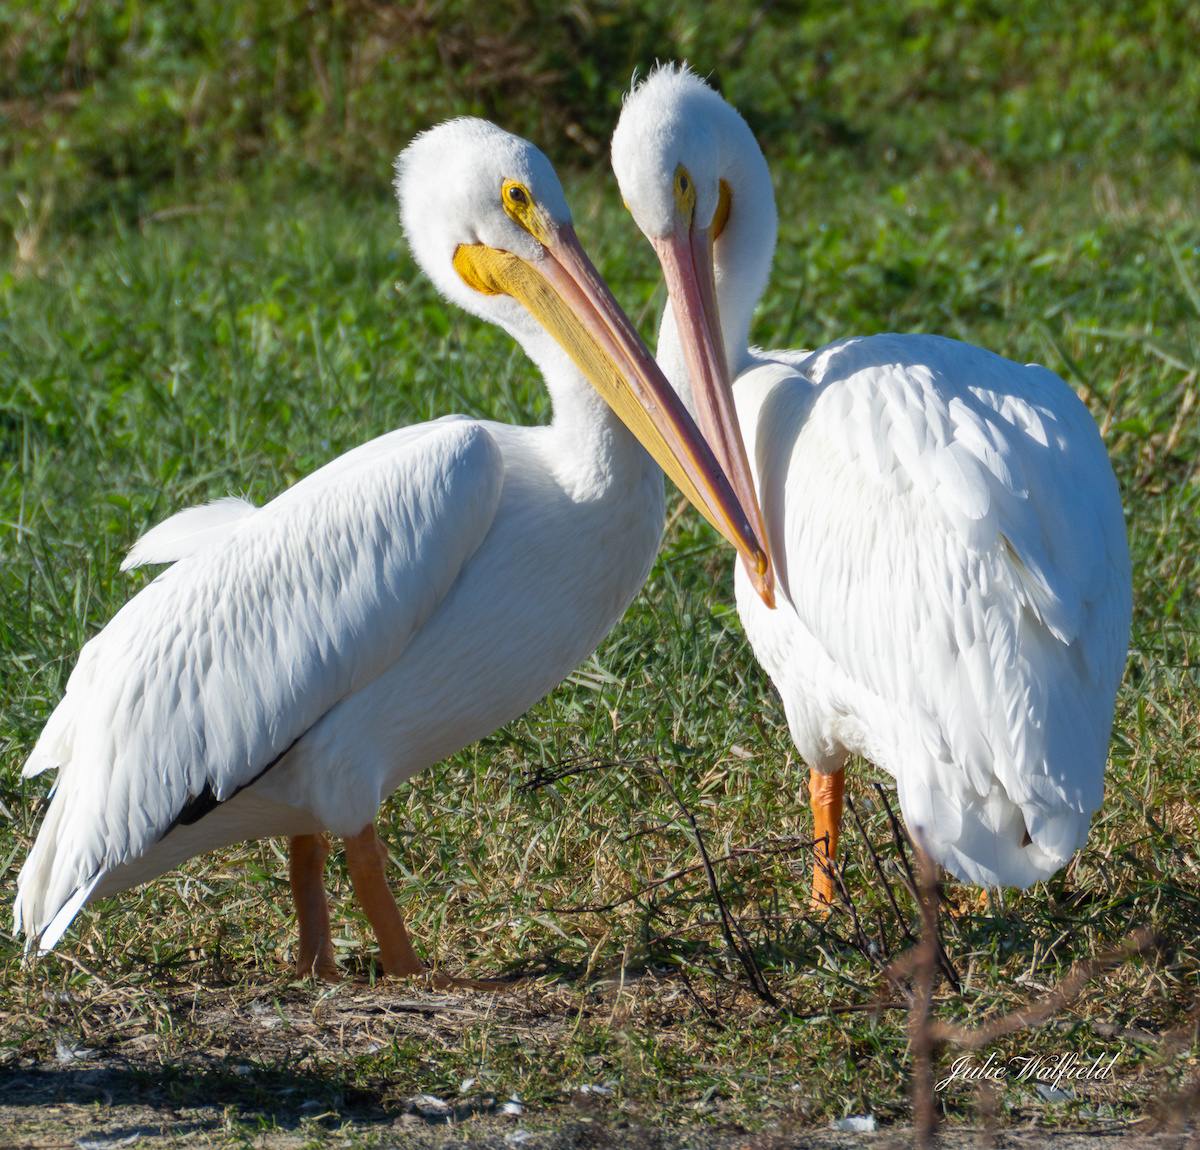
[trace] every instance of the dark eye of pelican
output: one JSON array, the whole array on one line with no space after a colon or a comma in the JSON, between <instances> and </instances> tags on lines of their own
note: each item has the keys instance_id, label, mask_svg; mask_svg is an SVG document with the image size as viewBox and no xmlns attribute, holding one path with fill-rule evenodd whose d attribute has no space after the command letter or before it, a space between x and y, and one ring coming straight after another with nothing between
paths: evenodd
<instances>
[{"instance_id":1,"label":"dark eye of pelican","mask_svg":"<svg viewBox=\"0 0 1200 1150\"><path fill-rule=\"evenodd\" d=\"M516 204L523 204L527 203L527 196L523 189L519 187L510 187L508 193L510 201Z\"/></svg>"},{"instance_id":2,"label":"dark eye of pelican","mask_svg":"<svg viewBox=\"0 0 1200 1150\"><path fill-rule=\"evenodd\" d=\"M681 175L679 179L679 185L680 191L686 193L689 185L688 179L685 175Z\"/></svg>"}]
</instances>

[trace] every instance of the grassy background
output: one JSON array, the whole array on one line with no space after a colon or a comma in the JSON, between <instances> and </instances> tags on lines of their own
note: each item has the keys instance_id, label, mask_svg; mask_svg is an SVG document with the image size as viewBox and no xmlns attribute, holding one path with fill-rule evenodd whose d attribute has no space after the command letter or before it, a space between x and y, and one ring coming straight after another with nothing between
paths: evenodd
<instances>
[{"instance_id":1,"label":"grassy background","mask_svg":"<svg viewBox=\"0 0 1200 1150\"><path fill-rule=\"evenodd\" d=\"M548 413L538 379L505 338L442 306L403 250L387 183L390 160L414 131L456 112L483 113L541 143L562 169L582 240L649 339L663 301L653 256L622 209L602 154L632 69L685 54L741 107L768 151L781 208L780 255L753 334L763 345L814 345L850 333L932 330L1052 367L1080 390L1104 432L1123 488L1134 566L1135 612L1129 670L1118 701L1106 803L1084 853L1052 882L981 904L972 888L950 885L942 937L966 984L961 995L939 990L938 1017L974 1021L1024 1001L1137 924L1156 926L1169 941L1155 958L1115 967L1045 1031L998 1040L1000 1053L1118 1054L1116 1083L1055 1104L1014 1085L996 1103L1009 1116L1059 1121L1145 1115L1194 1075L1200 881L1197 745L1197 372L1200 368L1200 227L1196 205L1200 19L1193 5L1040 3L739 4L316 4L126 3L0 5L0 516L0 860L9 889L37 823L47 778L24 784L18 772L82 645L147 578L116 569L131 540L175 509L231 492L266 499L340 452L391 427L455 411L523 422ZM551 1106L564 1080L613 1081L622 1101L657 1120L711 1114L753 1125L781 1115L810 1120L863 1112L905 1117L909 1056L902 1012L855 1010L881 992L877 962L849 943L846 918L807 922L806 795L778 701L751 657L731 608L730 557L688 510L673 520L652 580L592 663L519 721L401 789L382 815L400 898L427 959L476 974L516 966L566 978L580 1015L568 1041L487 1046L470 1027L435 1058L402 1042L317 1070L347 1085L380 1078L437 1093L471 1074ZM53 1056L55 1037L99 1025L40 991L50 985L88 1002L91 968L141 1004L170 1061L200 1040L180 1006L193 991L284 984L294 930L278 846L263 842L208 858L83 914L61 957L22 971L16 942L0 942L6 987L0 1049L11 1064ZM632 762L653 755L721 857L721 881L790 1017L760 1009L735 979L702 874L649 885L697 862L694 843L661 781ZM856 830L847 832L847 883L883 949L906 945ZM335 857L330 871L348 969L363 972L363 923ZM849 780L871 843L892 857L873 770L859 763ZM526 772L596 759L625 763L527 789ZM972 1092L939 1094L947 1114L972 1114Z\"/></svg>"}]
</instances>

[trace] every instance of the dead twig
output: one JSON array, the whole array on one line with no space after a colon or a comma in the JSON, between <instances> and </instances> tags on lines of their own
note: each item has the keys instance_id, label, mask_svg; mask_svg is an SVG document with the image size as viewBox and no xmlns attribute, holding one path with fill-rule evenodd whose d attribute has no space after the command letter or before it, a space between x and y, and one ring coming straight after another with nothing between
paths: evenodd
<instances>
[{"instance_id":1,"label":"dead twig","mask_svg":"<svg viewBox=\"0 0 1200 1150\"><path fill-rule=\"evenodd\" d=\"M886 873L860 819L852 796L846 794L845 800L852 816L870 856L873 866L881 881L882 886L897 922L905 936L912 944L916 942L898 906ZM894 816L893 819L893 837L895 838ZM890 806L888 812L891 818Z\"/></svg>"},{"instance_id":2,"label":"dead twig","mask_svg":"<svg viewBox=\"0 0 1200 1150\"><path fill-rule=\"evenodd\" d=\"M713 867L694 816L682 801L669 782L657 762L651 760L646 767L655 773L688 821L701 856L703 866L720 915L722 932L728 946L738 958L750 981L751 986L757 996L772 1007L779 1008L781 1004L771 991L754 958L752 948L738 921L731 916L720 892ZM733 937L733 931L737 932L742 945L738 946Z\"/></svg>"},{"instance_id":3,"label":"dead twig","mask_svg":"<svg viewBox=\"0 0 1200 1150\"><path fill-rule=\"evenodd\" d=\"M693 986L684 966L682 964L677 968L692 999L700 1008L709 1024L722 1032L726 1030L725 1026L720 1020L717 1012L705 1003Z\"/></svg>"},{"instance_id":4,"label":"dead twig","mask_svg":"<svg viewBox=\"0 0 1200 1150\"><path fill-rule=\"evenodd\" d=\"M645 764L640 760L605 760L582 756L566 758L555 764L555 768L563 769L547 770L543 768L535 768L527 771L525 779L517 789L521 791L534 790L574 775L597 772L615 767L629 767L642 768Z\"/></svg>"},{"instance_id":5,"label":"dead twig","mask_svg":"<svg viewBox=\"0 0 1200 1150\"><path fill-rule=\"evenodd\" d=\"M905 873L901 880L917 905L922 906L924 887L909 862L904 845L907 841L920 860L925 858L923 850L907 834L894 813L883 789L879 784L875 784L876 791L887 815L892 831L894 843ZM955 992L961 994L961 980L935 929L934 942L938 964ZM935 879L933 885L928 888L937 905L941 904L940 888ZM889 895L892 905L896 905L889 888ZM905 928L906 937L912 938L911 933Z\"/></svg>"},{"instance_id":6,"label":"dead twig","mask_svg":"<svg viewBox=\"0 0 1200 1150\"><path fill-rule=\"evenodd\" d=\"M705 869L702 862L678 870L643 885L640 890L605 904L588 904L565 908L542 905L540 909L566 915L574 915L588 913L605 913L643 897L647 893L695 872ZM718 863L733 861L742 858L807 852L812 849L812 841L798 838L780 839L778 847L757 845L749 847L731 849L729 853L711 861Z\"/></svg>"},{"instance_id":7,"label":"dead twig","mask_svg":"<svg viewBox=\"0 0 1200 1150\"><path fill-rule=\"evenodd\" d=\"M918 863L920 880L918 889L921 924L920 939L915 953L916 985L908 1020L910 1044L913 1053L914 1067L912 1085L915 1140L919 1147L931 1146L937 1117L937 1110L934 1096L933 1055L935 1032L929 1021L934 983L941 949L938 937L938 902L936 865L920 846L914 843Z\"/></svg>"},{"instance_id":8,"label":"dead twig","mask_svg":"<svg viewBox=\"0 0 1200 1150\"><path fill-rule=\"evenodd\" d=\"M1039 1025L1057 1014L1077 998L1087 983L1102 973L1130 959L1159 949L1163 943L1158 933L1147 928L1139 928L1128 935L1116 946L1090 958L1077 961L1062 981L1042 998L973 1027L962 1027L938 1022L933 1028L934 1041L949 1042L968 1050L978 1049L1004 1036Z\"/></svg>"}]
</instances>

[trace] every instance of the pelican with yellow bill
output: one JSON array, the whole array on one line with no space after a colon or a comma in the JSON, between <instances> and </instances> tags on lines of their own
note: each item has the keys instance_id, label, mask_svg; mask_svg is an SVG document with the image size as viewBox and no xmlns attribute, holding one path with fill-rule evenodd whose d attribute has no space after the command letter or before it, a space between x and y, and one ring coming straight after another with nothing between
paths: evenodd
<instances>
[{"instance_id":1,"label":"pelican with yellow bill","mask_svg":"<svg viewBox=\"0 0 1200 1150\"><path fill-rule=\"evenodd\" d=\"M25 775L58 770L57 787L18 881L15 925L44 950L56 945L82 905L156 877L201 852L248 839L286 835L300 937L292 957L299 972L339 977L322 873L332 834L343 838L351 881L375 932L383 971L402 976L423 971L383 872L387 853L374 827L381 803L408 778L520 716L591 654L624 612L652 568L665 520L663 469L740 553L765 599L771 599L772 575L758 513L734 494L750 482L744 451L731 476L724 471L578 243L558 179L539 150L483 121L460 118L420 135L396 162L402 224L416 261L445 297L512 334L540 369L551 395L554 416L546 426L516 426L454 415L393 431L332 461L260 508L235 498L180 512L142 536L125 564L170 564L83 647L63 697L28 758Z\"/></svg>"}]
</instances>

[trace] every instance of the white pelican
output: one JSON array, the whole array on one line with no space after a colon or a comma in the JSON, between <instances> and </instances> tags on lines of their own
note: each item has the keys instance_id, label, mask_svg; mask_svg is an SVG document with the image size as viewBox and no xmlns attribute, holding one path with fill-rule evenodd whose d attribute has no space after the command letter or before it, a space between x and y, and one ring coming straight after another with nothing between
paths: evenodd
<instances>
[{"instance_id":1,"label":"white pelican","mask_svg":"<svg viewBox=\"0 0 1200 1150\"><path fill-rule=\"evenodd\" d=\"M153 878L196 853L263 836L291 836L290 874L299 927L297 970L337 978L322 872L331 832L344 837L352 884L375 931L385 972L404 976L422 971L384 877L385 851L373 827L380 804L401 782L521 714L588 656L623 613L651 569L665 518L662 467L745 556L768 595L771 573L752 526L690 418L583 252L553 168L536 148L483 121L461 118L419 136L396 163L402 223L415 258L446 298L509 331L541 369L554 404L549 426L512 426L452 416L387 434L329 463L259 509L236 499L182 512L146 534L125 563L173 562L88 642L25 767L26 777L57 767L58 781L36 842L19 875L14 924L44 951L53 947L83 904ZM734 481L752 491L748 465Z\"/></svg>"},{"instance_id":2,"label":"white pelican","mask_svg":"<svg viewBox=\"0 0 1200 1150\"><path fill-rule=\"evenodd\" d=\"M685 67L658 69L628 97L612 142L613 164L625 203L661 258L669 296L659 335L658 362L685 398L691 379L702 429L720 416L718 380L733 378L736 412L750 457L778 582L779 610L761 611L738 573L738 610L756 655L782 696L792 738L808 766L817 840L835 852L847 756L858 753L894 775L905 820L936 861L961 878L982 884L1025 887L1059 870L1086 840L1091 814L1100 806L1115 695L1125 664L1131 613L1131 565L1119 490L1100 435L1086 407L1063 381L1042 366L1022 366L955 340L923 335L848 338L811 352L748 349L751 315L769 276L776 237L776 208L766 162L742 116ZM818 851L813 904L833 901L833 883ZM709 435L721 459L721 437Z\"/></svg>"}]
</instances>

